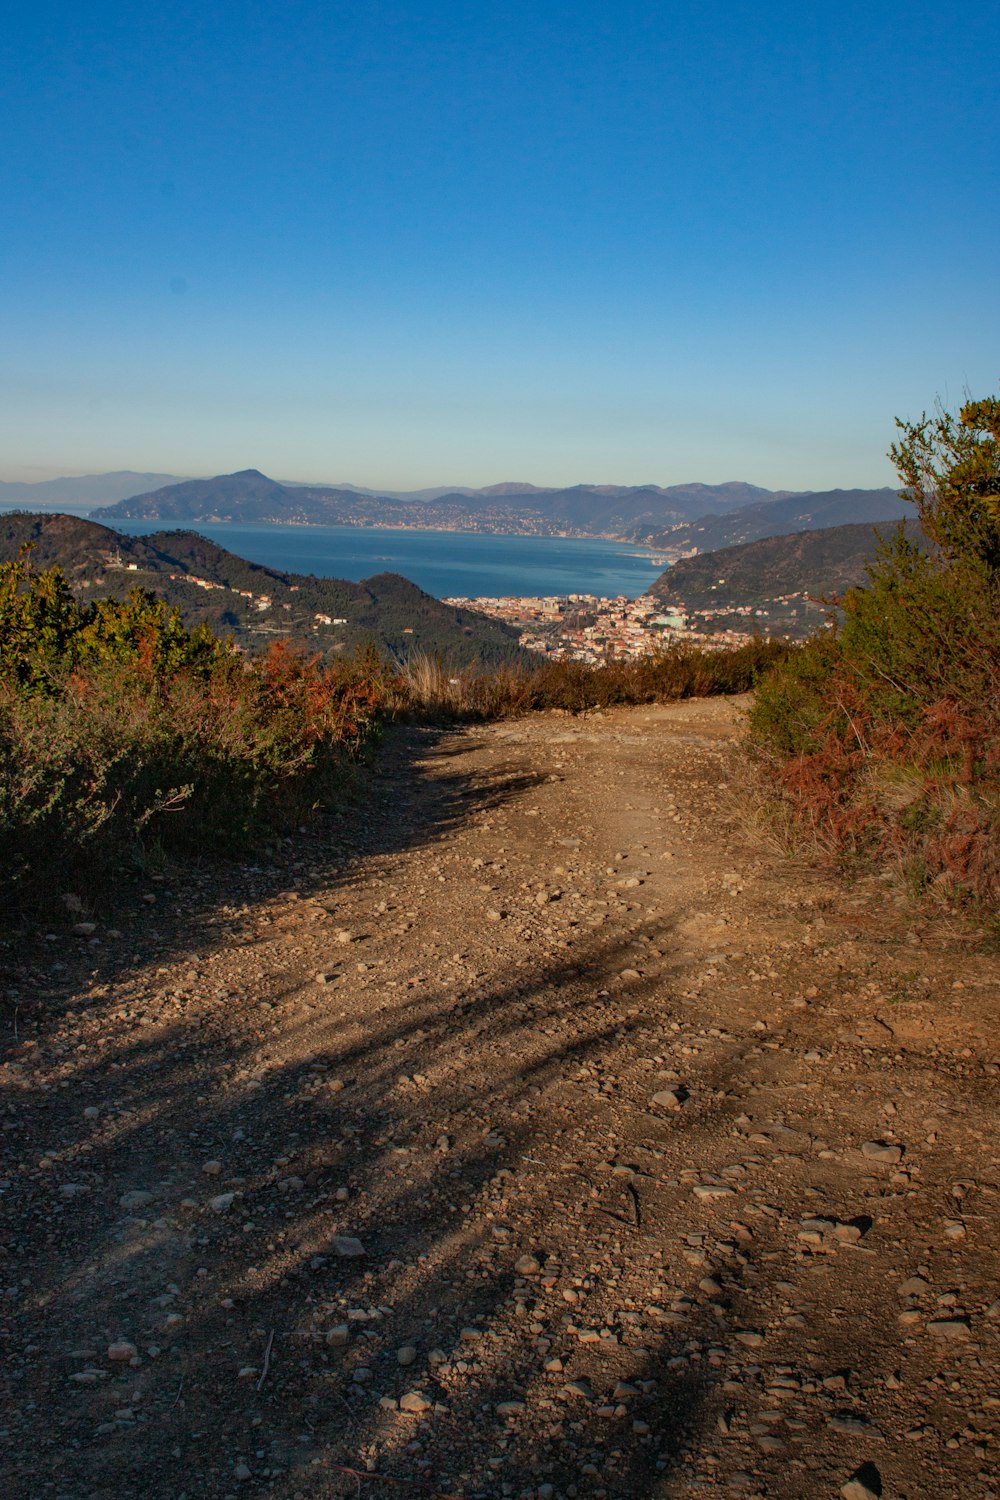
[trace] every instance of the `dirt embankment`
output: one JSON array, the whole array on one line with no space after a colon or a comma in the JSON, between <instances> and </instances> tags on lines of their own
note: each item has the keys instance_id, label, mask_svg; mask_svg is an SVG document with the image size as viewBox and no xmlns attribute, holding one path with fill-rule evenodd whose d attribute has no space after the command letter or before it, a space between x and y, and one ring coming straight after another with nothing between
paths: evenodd
<instances>
[{"instance_id":1,"label":"dirt embankment","mask_svg":"<svg viewBox=\"0 0 1000 1500\"><path fill-rule=\"evenodd\" d=\"M904 1498L997 1495L1000 1327L997 1122L1000 1007L995 961L948 933L918 926L877 882L850 892L747 841L733 823L727 789L739 707L716 700L573 719L557 714L448 734L402 730L386 743L363 809L245 869L179 877L113 933L40 935L24 966L6 974L15 1008L3 1018L3 1493L13 1499L408 1496L825 1496Z\"/></svg>"}]
</instances>

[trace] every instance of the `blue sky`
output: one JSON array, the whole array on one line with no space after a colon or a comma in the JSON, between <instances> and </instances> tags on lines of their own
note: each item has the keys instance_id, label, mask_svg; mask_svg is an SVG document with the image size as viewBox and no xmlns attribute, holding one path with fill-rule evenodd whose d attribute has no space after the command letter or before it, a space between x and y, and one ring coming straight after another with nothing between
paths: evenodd
<instances>
[{"instance_id":1,"label":"blue sky","mask_svg":"<svg viewBox=\"0 0 1000 1500\"><path fill-rule=\"evenodd\" d=\"M539 483L746 480L786 488L889 483L893 418L996 389L1000 372L1000 200L995 8L976 0L961 9L925 4L648 3L316 0L39 4L10 15L3 46L0 273L0 478L122 468L210 474L253 465L279 477L396 486L527 478Z\"/></svg>"}]
</instances>

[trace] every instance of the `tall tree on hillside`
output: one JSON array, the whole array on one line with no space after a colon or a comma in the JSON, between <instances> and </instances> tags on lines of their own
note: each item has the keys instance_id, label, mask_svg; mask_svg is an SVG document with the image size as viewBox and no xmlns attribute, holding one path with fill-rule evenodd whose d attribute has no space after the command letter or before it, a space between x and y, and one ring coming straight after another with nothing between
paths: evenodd
<instances>
[{"instance_id":1,"label":"tall tree on hillside","mask_svg":"<svg viewBox=\"0 0 1000 1500\"><path fill-rule=\"evenodd\" d=\"M986 564L992 574L1000 570L1000 397L965 402L957 417L941 408L932 419L924 415L918 423L896 422L904 437L889 452L906 487L906 495L916 505L924 531L950 561L973 560Z\"/></svg>"}]
</instances>

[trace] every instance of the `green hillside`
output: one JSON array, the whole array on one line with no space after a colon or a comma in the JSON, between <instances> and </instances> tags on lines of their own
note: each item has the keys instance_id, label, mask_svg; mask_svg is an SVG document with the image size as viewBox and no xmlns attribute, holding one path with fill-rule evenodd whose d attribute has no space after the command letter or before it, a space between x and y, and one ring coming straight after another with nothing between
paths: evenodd
<instances>
[{"instance_id":1,"label":"green hillside","mask_svg":"<svg viewBox=\"0 0 1000 1500\"><path fill-rule=\"evenodd\" d=\"M657 579L648 592L706 623L733 623L730 614L736 610L766 611L758 621L770 631L785 631L794 635L806 634L823 619L823 607L816 601L866 583L866 570L876 557L880 537L893 535L895 527L858 524L830 527L761 539L680 559ZM915 540L921 535L916 522L906 524L907 535Z\"/></svg>"},{"instance_id":2,"label":"green hillside","mask_svg":"<svg viewBox=\"0 0 1000 1500\"><path fill-rule=\"evenodd\" d=\"M360 583L277 571L242 559L192 531L159 532L145 537L129 537L93 522L64 514L13 514L0 517L0 562L15 559L23 543L32 543L35 568L61 567L79 599L124 598L130 589L142 586L178 608L189 627L203 622L217 632L231 634L244 649L255 652L280 636L297 640L326 655L338 655L369 643L404 659L417 651L435 653L456 666L510 662L522 656L515 629L471 611L447 606L397 574L382 574Z\"/></svg>"}]
</instances>

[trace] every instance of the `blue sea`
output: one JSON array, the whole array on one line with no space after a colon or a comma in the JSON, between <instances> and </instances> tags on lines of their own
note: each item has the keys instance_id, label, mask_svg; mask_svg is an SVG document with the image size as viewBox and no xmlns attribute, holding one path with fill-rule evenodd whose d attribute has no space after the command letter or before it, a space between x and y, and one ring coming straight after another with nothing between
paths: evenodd
<instances>
[{"instance_id":1,"label":"blue sea","mask_svg":"<svg viewBox=\"0 0 1000 1500\"><path fill-rule=\"evenodd\" d=\"M576 539L338 526L299 526L205 522L190 527L238 556L280 570L358 581L384 571L402 574L434 597L470 597L588 594L609 597L641 595L663 570L662 561L633 544L593 539ZM173 528L169 522L116 521L111 524L123 532L137 536Z\"/></svg>"}]
</instances>

